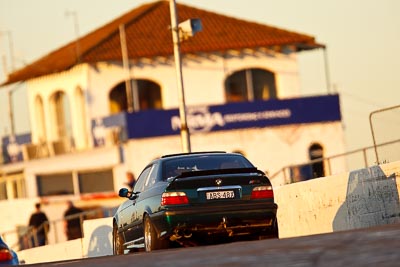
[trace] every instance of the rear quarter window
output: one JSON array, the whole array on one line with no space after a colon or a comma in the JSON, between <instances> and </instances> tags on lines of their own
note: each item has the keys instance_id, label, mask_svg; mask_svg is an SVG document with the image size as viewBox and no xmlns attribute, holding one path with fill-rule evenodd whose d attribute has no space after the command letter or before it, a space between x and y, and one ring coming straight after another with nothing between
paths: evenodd
<instances>
[{"instance_id":1,"label":"rear quarter window","mask_svg":"<svg viewBox=\"0 0 400 267\"><path fill-rule=\"evenodd\" d=\"M151 166L145 168L139 176L137 181L134 187L134 192L142 192L144 190L145 184L149 175L151 168Z\"/></svg>"}]
</instances>

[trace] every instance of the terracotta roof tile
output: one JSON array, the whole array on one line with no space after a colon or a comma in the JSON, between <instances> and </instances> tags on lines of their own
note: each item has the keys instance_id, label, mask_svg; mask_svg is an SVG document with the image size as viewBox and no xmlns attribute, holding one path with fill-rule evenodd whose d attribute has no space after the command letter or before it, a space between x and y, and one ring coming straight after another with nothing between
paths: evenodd
<instances>
[{"instance_id":1,"label":"terracotta roof tile","mask_svg":"<svg viewBox=\"0 0 400 267\"><path fill-rule=\"evenodd\" d=\"M158 1L143 5L131 11L100 28L79 39L79 61L91 63L102 61L122 61L120 45L119 25L124 24L126 34L129 58L133 59L148 58L159 56L169 56L173 54L173 48L171 32L169 28L170 24L169 1ZM323 45L316 43L314 37L261 24L238 19L184 5L177 4L179 22L192 18L200 18L204 29L193 37L181 43L181 53L222 52L229 50L239 50L247 48L257 48L290 45L294 46L298 51L323 47ZM10 74L7 81L3 85L25 80L69 69L78 63L76 52L76 42L74 41L43 57L27 66Z\"/></svg>"}]
</instances>

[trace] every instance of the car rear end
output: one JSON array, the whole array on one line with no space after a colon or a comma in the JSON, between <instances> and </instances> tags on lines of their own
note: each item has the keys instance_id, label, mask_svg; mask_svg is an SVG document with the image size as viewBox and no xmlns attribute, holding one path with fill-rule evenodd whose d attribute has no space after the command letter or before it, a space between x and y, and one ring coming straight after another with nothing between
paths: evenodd
<instances>
[{"instance_id":1,"label":"car rear end","mask_svg":"<svg viewBox=\"0 0 400 267\"><path fill-rule=\"evenodd\" d=\"M274 202L273 188L268 178L260 171L253 167L241 168L218 169L203 171L193 171L183 173L172 180L162 196L162 211L154 220L155 225L161 235L167 236L172 240L182 241L186 238L201 236L229 236L229 237L246 235L254 237L270 236L278 237L276 220L277 206Z\"/></svg>"}]
</instances>

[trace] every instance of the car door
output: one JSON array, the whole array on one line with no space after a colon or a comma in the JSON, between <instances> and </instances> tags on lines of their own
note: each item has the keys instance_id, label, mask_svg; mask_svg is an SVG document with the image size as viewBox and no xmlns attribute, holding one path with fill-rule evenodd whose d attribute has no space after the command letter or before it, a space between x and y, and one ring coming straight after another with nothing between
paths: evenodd
<instances>
[{"instance_id":1,"label":"car door","mask_svg":"<svg viewBox=\"0 0 400 267\"><path fill-rule=\"evenodd\" d=\"M149 169L149 172L142 187L142 191L138 194L136 208L139 212L137 217L136 217L134 222L133 222L135 230L137 230L137 238L143 237L143 213L151 213L152 211L153 202L151 197L153 194L151 193L154 186L157 180L158 164L152 164Z\"/></svg>"},{"instance_id":2,"label":"car door","mask_svg":"<svg viewBox=\"0 0 400 267\"><path fill-rule=\"evenodd\" d=\"M132 211L134 208L134 200L130 200L128 199L122 203L118 211L118 227L123 230L122 231L123 235L125 236L125 240L129 240L127 237L127 231L129 231L129 226L131 219L131 215Z\"/></svg>"},{"instance_id":3,"label":"car door","mask_svg":"<svg viewBox=\"0 0 400 267\"><path fill-rule=\"evenodd\" d=\"M142 172L139 176L135 185L132 191L136 194L136 198L134 200L130 200L131 204L128 208L123 211L123 216L127 223L125 230L125 239L128 241L134 241L141 237L142 234L140 229L141 227L137 225L138 216L143 212L138 204L141 200L141 196L145 188L145 184L148 178L152 165L148 165Z\"/></svg>"}]
</instances>

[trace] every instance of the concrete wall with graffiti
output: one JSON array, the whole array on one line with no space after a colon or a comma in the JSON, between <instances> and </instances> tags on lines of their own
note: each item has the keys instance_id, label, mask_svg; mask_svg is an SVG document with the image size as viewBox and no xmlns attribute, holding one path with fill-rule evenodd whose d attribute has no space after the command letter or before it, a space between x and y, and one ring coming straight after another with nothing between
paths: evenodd
<instances>
[{"instance_id":1,"label":"concrete wall with graffiti","mask_svg":"<svg viewBox=\"0 0 400 267\"><path fill-rule=\"evenodd\" d=\"M400 206L399 202L400 180L400 163L391 163L353 171L348 173L287 185L276 189L275 197L279 206L278 217L281 237L291 237L370 227L400 222Z\"/></svg>"}]
</instances>

